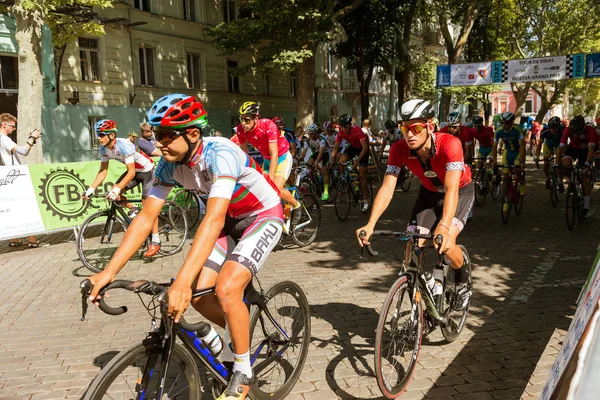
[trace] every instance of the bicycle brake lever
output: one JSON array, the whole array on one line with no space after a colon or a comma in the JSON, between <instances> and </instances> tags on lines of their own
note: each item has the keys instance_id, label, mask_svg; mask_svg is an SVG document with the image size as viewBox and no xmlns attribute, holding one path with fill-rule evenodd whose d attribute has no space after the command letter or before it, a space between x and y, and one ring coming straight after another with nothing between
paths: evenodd
<instances>
[{"instance_id":1,"label":"bicycle brake lever","mask_svg":"<svg viewBox=\"0 0 600 400\"><path fill-rule=\"evenodd\" d=\"M82 312L81 321L85 320L86 313L87 315L88 305L87 300L90 294L93 287L90 280L88 279L83 280L80 285L82 298Z\"/></svg>"}]
</instances>

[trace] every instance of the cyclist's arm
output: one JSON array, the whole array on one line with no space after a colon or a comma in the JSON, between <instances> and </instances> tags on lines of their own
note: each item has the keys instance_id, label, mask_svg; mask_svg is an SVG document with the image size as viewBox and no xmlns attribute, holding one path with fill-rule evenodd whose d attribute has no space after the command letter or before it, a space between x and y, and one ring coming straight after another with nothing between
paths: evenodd
<instances>
[{"instance_id":1,"label":"cyclist's arm","mask_svg":"<svg viewBox=\"0 0 600 400\"><path fill-rule=\"evenodd\" d=\"M444 182L444 188L445 192L442 217L438 225L445 225L448 229L452 226L452 222L455 215L458 203L458 196L461 178L463 171L461 170L453 170L451 171L446 171Z\"/></svg>"},{"instance_id":2,"label":"cyclist's arm","mask_svg":"<svg viewBox=\"0 0 600 400\"><path fill-rule=\"evenodd\" d=\"M367 153L369 150L369 144L368 139L361 141L362 146L362 150L360 154L359 155L358 160L363 160L363 158Z\"/></svg>"},{"instance_id":3,"label":"cyclist's arm","mask_svg":"<svg viewBox=\"0 0 600 400\"><path fill-rule=\"evenodd\" d=\"M123 179L119 182L112 187L119 187L119 189L123 190L127 185L135 176L135 164L133 163L129 163L127 164L126 165L127 169L127 173Z\"/></svg>"},{"instance_id":4,"label":"cyclist's arm","mask_svg":"<svg viewBox=\"0 0 600 400\"><path fill-rule=\"evenodd\" d=\"M595 143L591 142L589 142L588 145L588 151L586 163L592 164L594 159L595 145Z\"/></svg>"},{"instance_id":5,"label":"cyclist's arm","mask_svg":"<svg viewBox=\"0 0 600 400\"><path fill-rule=\"evenodd\" d=\"M270 160L269 175L272 180L275 178L275 174L277 169L278 161L278 143L276 142L270 142L269 144Z\"/></svg>"},{"instance_id":6,"label":"cyclist's arm","mask_svg":"<svg viewBox=\"0 0 600 400\"><path fill-rule=\"evenodd\" d=\"M557 149L555 153L555 164L556 164L560 165L561 159L562 161L562 156L565 150L566 146L562 144L560 144Z\"/></svg>"},{"instance_id":7,"label":"cyclist's arm","mask_svg":"<svg viewBox=\"0 0 600 400\"><path fill-rule=\"evenodd\" d=\"M297 147L295 142L289 142L290 149L289 150L291 154L292 158L295 158L297 151Z\"/></svg>"},{"instance_id":8,"label":"cyclist's arm","mask_svg":"<svg viewBox=\"0 0 600 400\"><path fill-rule=\"evenodd\" d=\"M331 163L333 164L335 162L338 151L339 151L340 143L336 141L334 147L332 151L330 162Z\"/></svg>"},{"instance_id":9,"label":"cyclist's arm","mask_svg":"<svg viewBox=\"0 0 600 400\"><path fill-rule=\"evenodd\" d=\"M469 143L471 144L466 144L465 147L466 154L465 155L465 162L466 164L470 164L472 163L474 146L474 142Z\"/></svg>"},{"instance_id":10,"label":"cyclist's arm","mask_svg":"<svg viewBox=\"0 0 600 400\"><path fill-rule=\"evenodd\" d=\"M243 151L248 154L248 147L247 142L242 143L240 142L239 146L242 150Z\"/></svg>"},{"instance_id":11,"label":"cyclist's arm","mask_svg":"<svg viewBox=\"0 0 600 400\"><path fill-rule=\"evenodd\" d=\"M104 161L106 162L101 162L100 168L98 173L92 184L89 186L95 189L103 182L107 175L108 171L108 167L109 161Z\"/></svg>"},{"instance_id":12,"label":"cyclist's arm","mask_svg":"<svg viewBox=\"0 0 600 400\"><path fill-rule=\"evenodd\" d=\"M493 164L494 163L495 164L496 162L498 146L498 143L495 141L494 140L491 154L490 156Z\"/></svg>"},{"instance_id":13,"label":"cyclist's arm","mask_svg":"<svg viewBox=\"0 0 600 400\"><path fill-rule=\"evenodd\" d=\"M544 140L540 139L537 144L536 147L536 158L539 158L541 151L542 146L544 142Z\"/></svg>"}]
</instances>

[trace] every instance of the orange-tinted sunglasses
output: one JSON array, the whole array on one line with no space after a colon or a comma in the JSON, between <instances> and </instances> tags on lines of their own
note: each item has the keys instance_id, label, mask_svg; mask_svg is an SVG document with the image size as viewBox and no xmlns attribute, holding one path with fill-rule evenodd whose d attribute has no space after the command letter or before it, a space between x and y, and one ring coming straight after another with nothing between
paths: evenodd
<instances>
[{"instance_id":1,"label":"orange-tinted sunglasses","mask_svg":"<svg viewBox=\"0 0 600 400\"><path fill-rule=\"evenodd\" d=\"M404 134L408 134L409 131L413 132L413 134L417 135L421 133L423 131L427 129L427 123L415 123L413 124L408 126L402 125L400 127L401 132Z\"/></svg>"}]
</instances>

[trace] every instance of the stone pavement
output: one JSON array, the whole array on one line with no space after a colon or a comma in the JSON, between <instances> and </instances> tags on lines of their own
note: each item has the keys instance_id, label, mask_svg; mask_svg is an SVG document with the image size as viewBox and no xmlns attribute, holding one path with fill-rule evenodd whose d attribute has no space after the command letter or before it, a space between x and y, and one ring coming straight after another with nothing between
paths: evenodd
<instances>
[{"instance_id":1,"label":"stone pavement","mask_svg":"<svg viewBox=\"0 0 600 400\"><path fill-rule=\"evenodd\" d=\"M567 231L563 208L552 210L540 171L532 171L522 216L512 215L508 225L501 223L499 203L488 198L484 206L475 208L475 215L459 239L471 253L474 273L474 294L467 327L456 343L446 344L438 330L424 340L415 375L401 399L430 398L464 400L538 398L575 310L575 301L591 265L598 243L594 228L598 223L594 215L571 232ZM112 300L127 302L130 312L120 317L110 317L92 308L86 320L81 323L78 283L89 274L79 263L73 243L68 243L69 233L41 237L52 246L38 249L9 249L4 241L0 251L0 399L46 399L79 398L98 371L97 361L141 340L150 328L149 317L131 294L116 294ZM332 205L323 207L322 231L313 245L302 249L289 245L273 254L259 275L264 287L285 279L294 280L305 289L312 309L312 339L306 367L288 399L381 399L374 376L373 353L375 330L381 304L399 269L396 255L402 255L402 249L391 239L378 238L373 245L383 254L377 259L361 258L352 232L367 220L354 208L347 223L338 223ZM124 278L168 279L177 272L184 254L149 261L132 260L122 274ZM399 192L377 228L402 229L416 197L418 186L415 181L409 193Z\"/></svg>"}]
</instances>

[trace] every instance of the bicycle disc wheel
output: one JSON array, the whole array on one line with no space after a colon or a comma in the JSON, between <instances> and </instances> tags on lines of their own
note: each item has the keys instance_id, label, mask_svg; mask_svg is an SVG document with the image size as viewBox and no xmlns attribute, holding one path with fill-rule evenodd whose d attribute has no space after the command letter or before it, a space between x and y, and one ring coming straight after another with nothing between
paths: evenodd
<instances>
[{"instance_id":1,"label":"bicycle disc wheel","mask_svg":"<svg viewBox=\"0 0 600 400\"><path fill-rule=\"evenodd\" d=\"M191 230L197 226L201 221L204 216L205 212L204 204L200 204L198 197L192 193L186 190L182 190L177 193L173 199L173 201L182 207L185 211L187 216L188 222L188 229Z\"/></svg>"},{"instance_id":2,"label":"bicycle disc wheel","mask_svg":"<svg viewBox=\"0 0 600 400\"><path fill-rule=\"evenodd\" d=\"M463 310L457 311L452 307L455 300L455 289L454 270L448 265L445 280L443 294L440 298L441 303L439 306L440 314L446 318L447 324L441 327L441 332L445 339L449 342L455 341L462 331L466 323L470 302ZM472 275L470 258L465 247L459 244L465 258L465 264L468 274L468 288L472 291Z\"/></svg>"},{"instance_id":3,"label":"bicycle disc wheel","mask_svg":"<svg viewBox=\"0 0 600 400\"><path fill-rule=\"evenodd\" d=\"M409 284L409 275L403 274L394 282L385 299L382 307L376 331L375 352L375 369L378 386L385 397L391 399L398 397L406 388L415 369L422 341L423 325L423 312L420 302L413 303L411 286Z\"/></svg>"},{"instance_id":4,"label":"bicycle disc wheel","mask_svg":"<svg viewBox=\"0 0 600 400\"><path fill-rule=\"evenodd\" d=\"M160 241L161 241L160 246L159 253L165 255L172 255L181 251L187 237L188 229L188 221L184 208L178 204L172 201L166 201L158 217L158 225Z\"/></svg>"},{"instance_id":5,"label":"bicycle disc wheel","mask_svg":"<svg viewBox=\"0 0 600 400\"><path fill-rule=\"evenodd\" d=\"M303 225L298 228L294 227L291 236L293 242L299 246L302 247L309 245L315 240L320 226L321 216L320 202L315 195L308 193L303 195L301 201L303 205L302 216L299 225ZM307 223L306 226L302 224Z\"/></svg>"},{"instance_id":6,"label":"bicycle disc wheel","mask_svg":"<svg viewBox=\"0 0 600 400\"><path fill-rule=\"evenodd\" d=\"M342 222L347 220L350 212L351 206L351 196L350 189L346 181L341 181L338 186L334 203L334 206L337 218Z\"/></svg>"},{"instance_id":7,"label":"bicycle disc wheel","mask_svg":"<svg viewBox=\"0 0 600 400\"><path fill-rule=\"evenodd\" d=\"M103 367L99 374L92 383L84 396L84 400L113 399L119 398L128 399L142 398L147 399L157 399L157 392L162 374L161 367L161 348L137 344L127 349L122 351ZM200 400L202 395L200 388L200 380L196 363L189 353L180 344L174 344L168 369L166 382L162 399L185 399Z\"/></svg>"},{"instance_id":8,"label":"bicycle disc wheel","mask_svg":"<svg viewBox=\"0 0 600 400\"><path fill-rule=\"evenodd\" d=\"M408 192L411 186L412 180L412 174L408 169L404 170L401 176L400 184L401 188L404 192Z\"/></svg>"},{"instance_id":9,"label":"bicycle disc wheel","mask_svg":"<svg viewBox=\"0 0 600 400\"><path fill-rule=\"evenodd\" d=\"M551 205L552 203L553 208L557 208L559 200L558 193L558 188L556 180L553 176L550 180L550 184L551 186L549 191L550 193Z\"/></svg>"},{"instance_id":10,"label":"bicycle disc wheel","mask_svg":"<svg viewBox=\"0 0 600 400\"><path fill-rule=\"evenodd\" d=\"M250 327L250 357L255 360L253 364L254 374L254 380L250 390L251 397L260 400L274 400L283 399L293 388L301 373L307 357L311 334L310 310L306 296L298 285L289 281L284 281L273 286L265 293L266 305L275 322L288 336L289 340L284 337L269 318L266 312L255 306L251 316Z\"/></svg>"},{"instance_id":11,"label":"bicycle disc wheel","mask_svg":"<svg viewBox=\"0 0 600 400\"><path fill-rule=\"evenodd\" d=\"M510 212L512 205L510 199L509 186L508 188L508 184L505 188L502 198L501 209L501 214L503 223L508 223L510 214Z\"/></svg>"},{"instance_id":12,"label":"bicycle disc wheel","mask_svg":"<svg viewBox=\"0 0 600 400\"><path fill-rule=\"evenodd\" d=\"M123 240L127 225L120 217L115 215L109 222L109 211L103 211L91 215L83 224L79 232L77 239L77 249L79 257L84 266L93 272L97 273L103 270L107 265Z\"/></svg>"},{"instance_id":13,"label":"bicycle disc wheel","mask_svg":"<svg viewBox=\"0 0 600 400\"><path fill-rule=\"evenodd\" d=\"M566 208L565 206L566 213L566 220L568 229L571 230L573 229L575 222L576 217L577 219L577 210L578 206L577 201L577 195L575 189L572 184L570 184L567 192L566 201Z\"/></svg>"}]
</instances>

